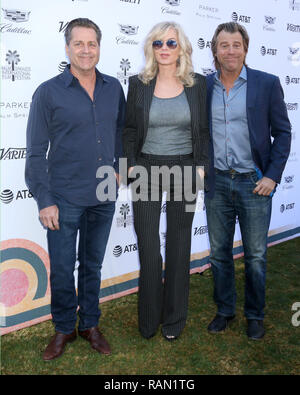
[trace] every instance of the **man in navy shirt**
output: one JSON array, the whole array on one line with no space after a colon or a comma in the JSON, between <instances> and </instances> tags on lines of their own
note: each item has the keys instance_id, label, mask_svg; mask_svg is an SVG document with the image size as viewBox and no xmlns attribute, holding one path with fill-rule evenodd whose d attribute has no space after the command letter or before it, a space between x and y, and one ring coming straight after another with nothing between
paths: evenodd
<instances>
[{"instance_id":1,"label":"man in navy shirt","mask_svg":"<svg viewBox=\"0 0 300 395\"><path fill-rule=\"evenodd\" d=\"M248 35L244 27L238 23L230 22L218 26L213 37L211 47L217 72L207 77L207 87L212 144L211 155L211 166L208 176L208 191L205 201L211 251L210 259L214 280L214 297L217 307L217 314L208 327L208 332L215 333L223 331L235 315L236 296L232 250L236 219L238 217L242 237L245 262L245 300L244 311L247 321L247 336L252 339L261 339L265 333L263 323L264 316L267 238L271 215L272 195L281 178L290 151L291 129L279 77L247 67L245 62L249 41Z\"/></svg>"},{"instance_id":2,"label":"man in navy shirt","mask_svg":"<svg viewBox=\"0 0 300 395\"><path fill-rule=\"evenodd\" d=\"M65 31L66 51L70 61L63 73L41 84L33 95L27 128L27 155L25 176L26 181L38 204L40 220L47 229L48 248L50 258L51 312L55 328L55 335L44 352L43 359L50 360L59 356L63 353L66 343L76 339L76 331L77 309L79 305L79 335L88 340L93 348L101 353L110 354L110 346L97 327L101 312L99 308L99 296L101 277L101 268L115 208L115 201L99 200L96 191L100 181L96 176L99 166L111 166L118 180L118 161L122 153L121 138L124 117L125 101L123 90L117 79L101 73L95 68L99 60L101 33L99 27L89 19L79 18L70 22ZM78 230L80 234L78 253L78 293L76 293L73 274L76 260L76 245Z\"/></svg>"}]
</instances>

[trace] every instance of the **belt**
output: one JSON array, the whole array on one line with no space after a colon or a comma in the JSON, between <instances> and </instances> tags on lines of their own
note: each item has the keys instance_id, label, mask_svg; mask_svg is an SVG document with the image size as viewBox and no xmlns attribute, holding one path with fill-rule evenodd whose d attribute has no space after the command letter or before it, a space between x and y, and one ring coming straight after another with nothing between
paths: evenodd
<instances>
[{"instance_id":1,"label":"belt","mask_svg":"<svg viewBox=\"0 0 300 395\"><path fill-rule=\"evenodd\" d=\"M255 173L255 171L247 172L239 172L233 169L226 170L222 170L215 168L215 173L218 174L230 174L231 176L240 175L244 176L248 176Z\"/></svg>"},{"instance_id":2,"label":"belt","mask_svg":"<svg viewBox=\"0 0 300 395\"><path fill-rule=\"evenodd\" d=\"M180 160L178 161L183 160L190 158L193 158L193 154L175 155L158 155L148 154L141 152L140 155L140 157L151 160Z\"/></svg>"}]
</instances>

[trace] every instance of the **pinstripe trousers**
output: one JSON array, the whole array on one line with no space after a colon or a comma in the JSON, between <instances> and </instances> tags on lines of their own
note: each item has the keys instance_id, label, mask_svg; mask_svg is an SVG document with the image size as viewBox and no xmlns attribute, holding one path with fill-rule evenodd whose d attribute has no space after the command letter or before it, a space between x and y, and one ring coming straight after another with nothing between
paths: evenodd
<instances>
[{"instance_id":1,"label":"pinstripe trousers","mask_svg":"<svg viewBox=\"0 0 300 395\"><path fill-rule=\"evenodd\" d=\"M166 214L167 228L166 233L165 270L163 275L162 261L159 230L162 200L164 185L161 179L156 186L150 176L151 167L156 166L179 166L183 171L183 166L192 166L193 160L191 156L169 156L147 155L142 154L136 164L144 167L148 174L148 182L141 183L141 190L144 189L149 195L147 201L141 200L133 201L134 225L138 243L140 266L138 302L138 319L140 333L146 338L152 337L157 331L161 323L163 335L179 336L186 323L188 309L191 235L191 230L194 212L186 212L186 202L183 192L180 201L174 201L174 192L175 188L174 181L171 180L169 192L166 199ZM158 200L151 200L150 191L156 188L160 191ZM196 176L195 169L192 177Z\"/></svg>"}]
</instances>

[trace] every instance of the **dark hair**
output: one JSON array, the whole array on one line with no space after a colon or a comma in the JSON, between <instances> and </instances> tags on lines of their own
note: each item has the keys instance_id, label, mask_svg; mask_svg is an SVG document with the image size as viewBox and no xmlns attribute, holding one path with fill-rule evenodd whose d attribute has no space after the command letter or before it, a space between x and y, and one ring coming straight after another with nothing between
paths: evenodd
<instances>
[{"instance_id":1,"label":"dark hair","mask_svg":"<svg viewBox=\"0 0 300 395\"><path fill-rule=\"evenodd\" d=\"M247 32L245 28L241 25L239 23L233 22L228 22L226 23L220 24L216 29L213 37L211 43L211 47L212 53L214 60L214 62L216 69L219 69L219 62L218 62L216 54L217 50L217 39L220 32L223 31L230 33L234 33L238 32L241 34L243 41L244 49L247 54L248 50L249 42L249 37ZM244 64L246 64L245 61L244 59Z\"/></svg>"},{"instance_id":2,"label":"dark hair","mask_svg":"<svg viewBox=\"0 0 300 395\"><path fill-rule=\"evenodd\" d=\"M78 18L69 22L66 29L64 34L65 38L66 45L69 45L71 40L71 36L72 30L74 27L82 27L91 28L95 30L97 38L98 45L100 45L102 34L100 29L94 22L87 18Z\"/></svg>"}]
</instances>

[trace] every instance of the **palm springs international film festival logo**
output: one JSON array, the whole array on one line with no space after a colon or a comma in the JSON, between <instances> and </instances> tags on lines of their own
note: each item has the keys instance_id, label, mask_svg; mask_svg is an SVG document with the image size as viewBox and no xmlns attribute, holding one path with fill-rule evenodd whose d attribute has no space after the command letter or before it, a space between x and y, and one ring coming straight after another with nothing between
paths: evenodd
<instances>
[{"instance_id":1,"label":"palm springs international film festival logo","mask_svg":"<svg viewBox=\"0 0 300 395\"><path fill-rule=\"evenodd\" d=\"M134 75L134 73L131 73L127 72L131 69L131 65L128 59L126 59L122 58L122 59L120 62L120 69L123 71L117 73L117 77L122 84L127 85L128 85L128 80L130 76Z\"/></svg>"},{"instance_id":2,"label":"palm springs international film festival logo","mask_svg":"<svg viewBox=\"0 0 300 395\"><path fill-rule=\"evenodd\" d=\"M120 216L116 217L117 227L122 227L126 228L128 226L133 224L133 215L128 215L130 212L130 207L128 203L126 203L121 205L119 213L121 214L121 218Z\"/></svg>"},{"instance_id":3,"label":"palm springs international film festival logo","mask_svg":"<svg viewBox=\"0 0 300 395\"><path fill-rule=\"evenodd\" d=\"M21 67L17 65L21 62L21 60L20 56L16 50L13 51L9 50L8 51L5 56L5 60L8 64L8 66L2 66L2 79L8 79L12 81L21 80L29 80L31 76L31 68L29 67Z\"/></svg>"}]
</instances>

